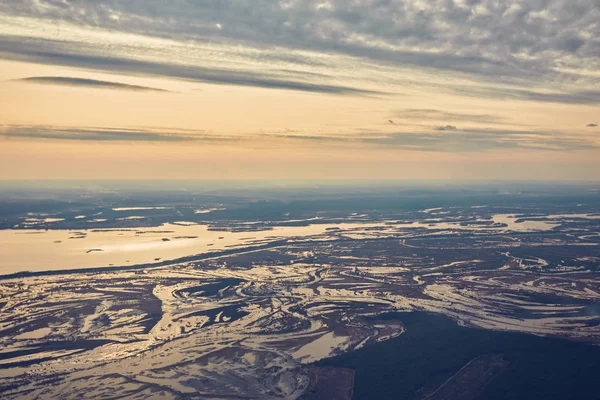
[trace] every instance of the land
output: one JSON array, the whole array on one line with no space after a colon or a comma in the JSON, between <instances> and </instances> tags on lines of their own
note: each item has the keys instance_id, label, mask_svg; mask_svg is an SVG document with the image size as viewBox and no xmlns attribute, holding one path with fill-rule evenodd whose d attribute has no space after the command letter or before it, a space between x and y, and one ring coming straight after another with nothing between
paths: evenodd
<instances>
[{"instance_id":1,"label":"land","mask_svg":"<svg viewBox=\"0 0 600 400\"><path fill-rule=\"evenodd\" d=\"M11 198L0 200L1 234L17 246L40 244L19 262L5 262L6 273L0 277L0 387L2 398L185 398L412 398L416 399L543 398L597 398L593 383L600 369L600 194L595 187L543 188L500 196L496 188L460 190L416 189L404 192L330 193L279 191L242 193L105 193L66 202L70 192L23 203Z\"/></svg>"},{"instance_id":2,"label":"land","mask_svg":"<svg viewBox=\"0 0 600 400\"><path fill-rule=\"evenodd\" d=\"M342 368L324 367L310 367L310 383L304 394L302 395L301 399L306 400L350 400L353 398L354 376L354 370Z\"/></svg>"},{"instance_id":3,"label":"land","mask_svg":"<svg viewBox=\"0 0 600 400\"><path fill-rule=\"evenodd\" d=\"M387 318L402 320L407 332L396 338L369 346L353 352L322 360L316 364L322 367L355 369L354 399L370 399L376 394L377 399L529 399L534 398L557 399L573 398L582 399L594 399L598 397L598 389L595 377L600 357L600 348L570 341L511 332L503 332L463 327L459 326L451 318L420 312L387 314Z\"/></svg>"}]
</instances>

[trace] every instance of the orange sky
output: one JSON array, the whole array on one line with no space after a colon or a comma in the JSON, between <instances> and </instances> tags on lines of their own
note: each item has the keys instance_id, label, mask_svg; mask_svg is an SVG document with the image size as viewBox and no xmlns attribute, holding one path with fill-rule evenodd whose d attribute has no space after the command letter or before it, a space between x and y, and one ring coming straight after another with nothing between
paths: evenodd
<instances>
[{"instance_id":1,"label":"orange sky","mask_svg":"<svg viewBox=\"0 0 600 400\"><path fill-rule=\"evenodd\" d=\"M60 22L53 22L50 5L35 14L14 15L0 8L0 125L0 179L93 178L130 178L359 179L375 177L382 179L597 179L600 169L600 133L594 125L600 114L600 86L587 58L570 56L569 68L554 66L535 79L496 77L481 71L463 70L417 61L404 62L402 57L408 50L388 36L371 45L394 56L394 62L342 51L324 51L312 47L313 42L285 49L285 44L270 45L234 37L213 39L211 33L188 31L196 37L185 41L178 32L165 36L121 30L118 22L130 16L121 11L118 18L97 26L63 16ZM433 50L420 50L418 43L409 50L426 58ZM516 74L517 66L504 67L507 75ZM30 51L17 46L19 40L28 42ZM263 27L250 25L251 37Z\"/></svg>"}]
</instances>

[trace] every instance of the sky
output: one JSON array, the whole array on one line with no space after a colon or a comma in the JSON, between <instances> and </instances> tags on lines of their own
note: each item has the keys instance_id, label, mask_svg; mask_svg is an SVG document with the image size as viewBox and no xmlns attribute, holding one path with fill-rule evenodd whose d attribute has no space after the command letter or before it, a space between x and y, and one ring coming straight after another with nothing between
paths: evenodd
<instances>
[{"instance_id":1,"label":"sky","mask_svg":"<svg viewBox=\"0 0 600 400\"><path fill-rule=\"evenodd\" d=\"M598 180L600 169L600 6L599 0L332 0L328 1L272 0L203 1L177 0L5 0L0 3L0 179L205 179Z\"/></svg>"}]
</instances>

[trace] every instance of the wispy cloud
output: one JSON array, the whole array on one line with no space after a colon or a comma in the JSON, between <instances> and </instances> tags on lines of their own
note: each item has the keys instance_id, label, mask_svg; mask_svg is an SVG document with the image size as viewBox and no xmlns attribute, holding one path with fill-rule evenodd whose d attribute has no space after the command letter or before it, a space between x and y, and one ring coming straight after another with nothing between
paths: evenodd
<instances>
[{"instance_id":1,"label":"wispy cloud","mask_svg":"<svg viewBox=\"0 0 600 400\"><path fill-rule=\"evenodd\" d=\"M463 113L449 112L444 110L434 109L406 109L395 112L393 115L403 119L414 120L425 120L448 121L454 122L455 121L461 121L485 123L495 124L496 123L502 123L505 118L489 114Z\"/></svg>"},{"instance_id":2,"label":"wispy cloud","mask_svg":"<svg viewBox=\"0 0 600 400\"><path fill-rule=\"evenodd\" d=\"M121 141L144 142L176 142L198 140L218 140L218 137L207 135L203 132L193 132L170 130L149 130L118 128L95 128L91 127L71 128L47 126L17 126L12 125L0 127L0 136L7 138L53 139L58 140L81 141Z\"/></svg>"},{"instance_id":3,"label":"wispy cloud","mask_svg":"<svg viewBox=\"0 0 600 400\"><path fill-rule=\"evenodd\" d=\"M115 57L96 54L94 51L82 52L77 52L78 47L76 43L47 40L26 40L26 44L12 37L0 37L0 53L4 58L46 64L83 68L99 71L134 75L177 78L195 82L291 90L318 93L342 95L383 95L385 92L357 88L344 85L336 85L297 80L285 79L275 74L237 69L211 68L188 64L174 63L164 60L155 61L135 59L124 56Z\"/></svg>"},{"instance_id":4,"label":"wispy cloud","mask_svg":"<svg viewBox=\"0 0 600 400\"><path fill-rule=\"evenodd\" d=\"M483 152L506 149L534 149L556 151L588 150L592 148L598 148L597 144L588 137L570 135L564 132L542 132L526 130L494 129L450 129L455 127L419 132L398 132L394 133L373 131L350 135L335 135L313 134L291 131L276 133L261 132L232 135L225 135L211 132L187 130L107 128L89 127L71 128L47 126L20 126L11 125L0 127L0 137L8 138L45 139L76 141L122 142L208 142L231 143L235 142L239 145L253 146L267 141L271 145L288 146L290 141L308 144L349 145L356 144L385 149L394 148L441 152Z\"/></svg>"},{"instance_id":5,"label":"wispy cloud","mask_svg":"<svg viewBox=\"0 0 600 400\"><path fill-rule=\"evenodd\" d=\"M452 125L443 125L445 126L440 126L435 128L436 130L441 131L456 131L457 129L457 127Z\"/></svg>"},{"instance_id":6,"label":"wispy cloud","mask_svg":"<svg viewBox=\"0 0 600 400\"><path fill-rule=\"evenodd\" d=\"M543 92L531 89L518 89L502 87L490 88L492 87L473 87L465 88L453 87L449 89L456 93L467 96L476 97L482 97L491 99L508 100L531 101L545 103L582 104L600 104L600 90L590 89L574 90L566 92Z\"/></svg>"},{"instance_id":7,"label":"wispy cloud","mask_svg":"<svg viewBox=\"0 0 600 400\"><path fill-rule=\"evenodd\" d=\"M30 77L14 80L18 81L30 83L45 84L71 86L107 89L128 90L133 91L156 92L168 92L170 91L151 87L134 85L115 82L91 79L78 78L74 77L46 76L39 77Z\"/></svg>"},{"instance_id":8,"label":"wispy cloud","mask_svg":"<svg viewBox=\"0 0 600 400\"><path fill-rule=\"evenodd\" d=\"M339 143L355 143L372 145L387 149L392 148L439 152L485 152L510 149L533 149L551 151L565 151L588 150L599 146L588 137L572 136L564 132L545 132L503 129L449 129L437 130L433 131L387 133L379 132L365 133L355 136L316 136L299 134L280 136L282 138L305 141Z\"/></svg>"}]
</instances>

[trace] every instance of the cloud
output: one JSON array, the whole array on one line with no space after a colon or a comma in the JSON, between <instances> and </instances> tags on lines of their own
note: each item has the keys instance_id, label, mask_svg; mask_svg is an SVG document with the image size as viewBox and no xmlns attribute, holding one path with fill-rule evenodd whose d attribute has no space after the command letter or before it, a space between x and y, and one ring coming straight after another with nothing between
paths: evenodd
<instances>
[{"instance_id":1,"label":"cloud","mask_svg":"<svg viewBox=\"0 0 600 400\"><path fill-rule=\"evenodd\" d=\"M443 133L438 130L419 132L388 133L384 132L367 132L344 135L304 134L293 131L274 133L257 132L233 135L225 135L203 131L183 130L166 130L158 128L139 129L115 128L37 126L7 125L0 127L0 137L7 138L46 139L76 141L125 142L235 142L240 145L254 146L266 140L271 145L289 146L286 142L295 141L307 144L328 144L333 146L341 144L369 145L378 148L387 149L391 148L441 152L484 152L505 149L533 149L559 151L588 150L599 147L589 137L571 136L563 132L541 132L525 130L485 129L445 129Z\"/></svg>"},{"instance_id":2,"label":"cloud","mask_svg":"<svg viewBox=\"0 0 600 400\"><path fill-rule=\"evenodd\" d=\"M46 64L68 66L108 72L147 76L167 77L206 83L256 87L275 89L283 89L317 93L344 95L383 95L385 92L356 88L348 86L316 83L296 80L285 79L262 72L215 68L210 68L194 65L189 65L159 60L153 61L136 59L125 57L112 57L96 54L92 51L77 53L77 47L76 43L45 40L28 40L24 47L20 40L14 38L0 37L0 55L8 59Z\"/></svg>"},{"instance_id":3,"label":"cloud","mask_svg":"<svg viewBox=\"0 0 600 400\"><path fill-rule=\"evenodd\" d=\"M218 140L219 138L215 136L206 135L201 132L196 133L188 131L166 131L154 130L103 128L93 128L87 127L75 128L71 128L47 126L11 126L0 127L0 136L7 138L51 139L59 140L92 141L113 141L148 142L176 142L198 140Z\"/></svg>"},{"instance_id":4,"label":"cloud","mask_svg":"<svg viewBox=\"0 0 600 400\"><path fill-rule=\"evenodd\" d=\"M452 125L443 125L445 126L440 126L436 128L435 129L439 131L456 131L457 129L457 127Z\"/></svg>"},{"instance_id":5,"label":"cloud","mask_svg":"<svg viewBox=\"0 0 600 400\"><path fill-rule=\"evenodd\" d=\"M533 149L551 151L566 151L587 150L600 147L590 137L574 136L564 132L502 129L475 129L447 130L443 132L435 129L433 131L413 132L363 132L359 134L337 135L324 135L302 134L298 133L288 134L283 133L266 135L268 137L274 139L299 141L309 143L317 143L342 144L346 145L351 144L368 145L385 149L402 149L438 152L486 152L507 149ZM259 140L262 136L256 136L251 140Z\"/></svg>"},{"instance_id":6,"label":"cloud","mask_svg":"<svg viewBox=\"0 0 600 400\"><path fill-rule=\"evenodd\" d=\"M415 120L438 120L461 121L488 123L494 124L495 123L500 123L505 119L494 115L486 114L456 113L437 109L405 109L397 112L393 115L404 119Z\"/></svg>"},{"instance_id":7,"label":"cloud","mask_svg":"<svg viewBox=\"0 0 600 400\"><path fill-rule=\"evenodd\" d=\"M523 130L497 129L463 129L459 130L447 130L442 133L438 131L426 132L406 132L390 133L380 132L364 133L360 135L336 136L292 135L279 135L278 138L314 142L324 142L349 144L353 143L370 145L387 149L393 148L437 152L486 152L507 149L533 149L551 151L563 151L586 150L599 147L590 138L571 136L563 132L542 132Z\"/></svg>"},{"instance_id":8,"label":"cloud","mask_svg":"<svg viewBox=\"0 0 600 400\"><path fill-rule=\"evenodd\" d=\"M580 104L600 104L600 90L590 89L586 89L566 91L541 92L541 91L526 89L518 89L506 87L469 87L469 88L454 86L448 86L447 90L454 93L466 96L502 100L508 100L529 101L545 103Z\"/></svg>"},{"instance_id":9,"label":"cloud","mask_svg":"<svg viewBox=\"0 0 600 400\"><path fill-rule=\"evenodd\" d=\"M172 64L203 67L210 81L216 77L207 73L219 65L235 66L235 70L245 74L260 71L266 76L235 77L230 80L220 75L215 82L310 91L327 83L315 77L309 77L307 70L320 68L320 72L337 82L340 72L351 75L360 60L370 64L362 70L366 81L373 66L415 68L437 75L441 72L460 75L492 85L509 84L528 91L501 94L531 101L588 104L597 103L597 79L593 71L600 70L600 9L590 0L519 1L474 0L464 1L432 0L367 0L349 3L344 0L312 1L274 0L243 0L232 2L205 2L146 0L82 0L75 2L56 0L15 0L0 3L2 42L14 41L4 56L42 58L40 62L78 65L82 60L61 56L65 53L55 49L44 57L15 49L29 47L32 38L65 40L68 30L73 29L67 49L80 57L90 56L86 68L93 68L94 57L99 55L117 60L125 58L139 60L158 55L149 42L169 39L176 49L165 55ZM306 81L286 79L278 74L285 70L305 73ZM324 93L361 94L337 84ZM92 31L105 36L94 43L86 42L83 38ZM494 97L492 88L486 95L469 86L466 91L474 90L473 95ZM131 41L140 37L146 38L140 46ZM231 57L245 58L239 63L231 63ZM109 66L97 59L101 70ZM61 24L61 30L53 29L58 20ZM215 64L209 66L204 56ZM387 84L384 76L379 84ZM541 87L555 90L546 92Z\"/></svg>"},{"instance_id":10,"label":"cloud","mask_svg":"<svg viewBox=\"0 0 600 400\"><path fill-rule=\"evenodd\" d=\"M167 90L143 86L133 85L107 81L70 77L46 76L41 77L30 77L15 80L18 81L33 83L58 85L108 89L112 89L138 91L161 92L170 92Z\"/></svg>"},{"instance_id":11,"label":"cloud","mask_svg":"<svg viewBox=\"0 0 600 400\"><path fill-rule=\"evenodd\" d=\"M590 123L585 126L587 127L596 127L599 125L596 123Z\"/></svg>"},{"instance_id":12,"label":"cloud","mask_svg":"<svg viewBox=\"0 0 600 400\"><path fill-rule=\"evenodd\" d=\"M367 138L362 139L361 142L387 146L392 146L416 150L442 152L483 152L506 149L532 149L552 151L563 151L586 150L599 147L588 138L570 136L562 132L542 132L517 130L473 129L463 129L459 130L446 130L443 134L430 132L412 133L414 132L389 134L371 139Z\"/></svg>"}]
</instances>

